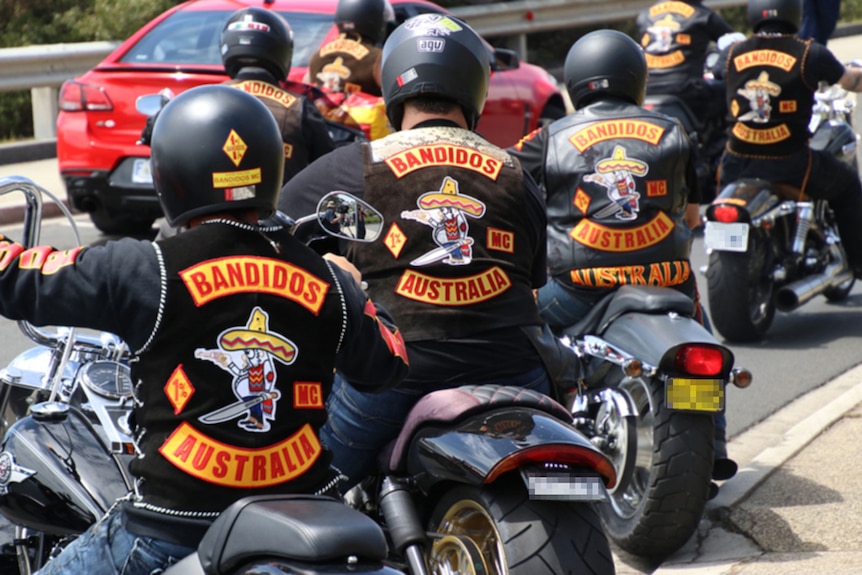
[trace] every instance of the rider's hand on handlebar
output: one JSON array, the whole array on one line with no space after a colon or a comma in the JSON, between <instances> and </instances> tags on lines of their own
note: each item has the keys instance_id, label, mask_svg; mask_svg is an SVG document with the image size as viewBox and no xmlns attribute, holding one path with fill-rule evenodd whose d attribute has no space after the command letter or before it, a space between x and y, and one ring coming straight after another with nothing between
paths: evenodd
<instances>
[{"instance_id":1,"label":"rider's hand on handlebar","mask_svg":"<svg viewBox=\"0 0 862 575\"><path fill-rule=\"evenodd\" d=\"M331 253L325 253L323 258L330 261L345 271L351 274L351 275L358 285L362 286L363 285L361 272L349 261L345 257Z\"/></svg>"}]
</instances>

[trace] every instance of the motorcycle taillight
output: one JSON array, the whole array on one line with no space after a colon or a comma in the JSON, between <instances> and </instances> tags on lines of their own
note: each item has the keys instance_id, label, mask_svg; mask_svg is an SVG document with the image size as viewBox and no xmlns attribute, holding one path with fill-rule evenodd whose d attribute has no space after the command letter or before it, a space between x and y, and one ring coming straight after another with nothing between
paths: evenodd
<instances>
[{"instance_id":1,"label":"motorcycle taillight","mask_svg":"<svg viewBox=\"0 0 862 575\"><path fill-rule=\"evenodd\" d=\"M733 223L739 221L740 217L740 213L737 207L732 205L718 205L713 207L712 214L715 220L722 223Z\"/></svg>"},{"instance_id":2,"label":"motorcycle taillight","mask_svg":"<svg viewBox=\"0 0 862 575\"><path fill-rule=\"evenodd\" d=\"M724 355L720 349L709 346L695 345L683 345L677 352L675 359L675 368L684 374L699 376L717 376L722 374L724 363Z\"/></svg>"}]
</instances>

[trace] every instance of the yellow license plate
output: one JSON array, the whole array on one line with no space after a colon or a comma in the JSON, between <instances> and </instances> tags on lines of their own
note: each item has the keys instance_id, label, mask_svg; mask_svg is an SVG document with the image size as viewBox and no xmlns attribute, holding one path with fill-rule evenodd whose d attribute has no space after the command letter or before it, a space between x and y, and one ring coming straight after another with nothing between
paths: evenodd
<instances>
[{"instance_id":1,"label":"yellow license plate","mask_svg":"<svg viewBox=\"0 0 862 575\"><path fill-rule=\"evenodd\" d=\"M669 378L666 387L666 404L670 409L706 412L719 412L724 410L724 380L717 379Z\"/></svg>"}]
</instances>

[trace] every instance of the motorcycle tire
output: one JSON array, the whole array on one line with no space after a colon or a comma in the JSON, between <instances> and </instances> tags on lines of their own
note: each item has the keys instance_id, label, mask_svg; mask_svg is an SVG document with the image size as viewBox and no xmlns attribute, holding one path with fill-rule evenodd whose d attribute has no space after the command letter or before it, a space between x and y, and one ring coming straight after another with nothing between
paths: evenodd
<instances>
[{"instance_id":1,"label":"motorcycle tire","mask_svg":"<svg viewBox=\"0 0 862 575\"><path fill-rule=\"evenodd\" d=\"M627 431L637 435L637 450L634 469L619 475L628 477L609 492L609 501L598 506L607 537L622 549L636 556L660 561L684 545L696 531L709 495L714 455L714 417L710 414L670 410L665 407L664 382L635 379L621 387L629 397L637 415L629 417Z\"/></svg>"},{"instance_id":2,"label":"motorcycle tire","mask_svg":"<svg viewBox=\"0 0 862 575\"><path fill-rule=\"evenodd\" d=\"M750 342L764 339L773 321L776 309L774 301L775 283L770 274L774 260L768 235L752 228L749 237L749 243L747 252L736 252L714 251L710 254L707 273L708 299L713 327L729 342Z\"/></svg>"},{"instance_id":3,"label":"motorcycle tire","mask_svg":"<svg viewBox=\"0 0 862 575\"><path fill-rule=\"evenodd\" d=\"M429 556L430 573L437 575L459 574L464 575L554 575L567 574L613 575L615 570L611 549L596 510L592 504L530 499L522 480L517 476L510 475L484 487L459 485L442 494L430 517L429 531L443 536L435 538ZM481 561L477 556L476 549L481 555Z\"/></svg>"}]
</instances>

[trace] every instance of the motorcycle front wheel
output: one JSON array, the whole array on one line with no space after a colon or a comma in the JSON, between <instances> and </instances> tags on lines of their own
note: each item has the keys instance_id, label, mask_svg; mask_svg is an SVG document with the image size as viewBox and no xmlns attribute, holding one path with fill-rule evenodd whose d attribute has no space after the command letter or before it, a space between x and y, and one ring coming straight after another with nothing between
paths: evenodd
<instances>
[{"instance_id":1,"label":"motorcycle front wheel","mask_svg":"<svg viewBox=\"0 0 862 575\"><path fill-rule=\"evenodd\" d=\"M609 493L609 501L598 507L608 537L622 549L634 555L657 560L663 559L684 545L695 532L708 499L714 452L714 423L712 414L694 413L670 410L665 405L664 382L635 379L622 384L621 391L628 395L637 415L619 420L620 429L617 434L635 434L635 453L625 459L633 464L633 469L618 470L618 475L624 478Z\"/></svg>"},{"instance_id":2,"label":"motorcycle front wheel","mask_svg":"<svg viewBox=\"0 0 862 575\"><path fill-rule=\"evenodd\" d=\"M435 534L429 557L430 574L438 575L550 575L567 574L613 575L615 571L612 554L595 507L591 504L529 499L525 486L518 476L509 476L483 487L458 485L443 494L432 512L428 529Z\"/></svg>"},{"instance_id":3,"label":"motorcycle front wheel","mask_svg":"<svg viewBox=\"0 0 862 575\"><path fill-rule=\"evenodd\" d=\"M728 342L747 342L763 340L772 323L776 310L774 300L774 280L771 275L774 259L768 235L756 229L750 231L748 249L744 252L713 251L710 255L707 274L708 284L708 300L713 326Z\"/></svg>"}]
</instances>

